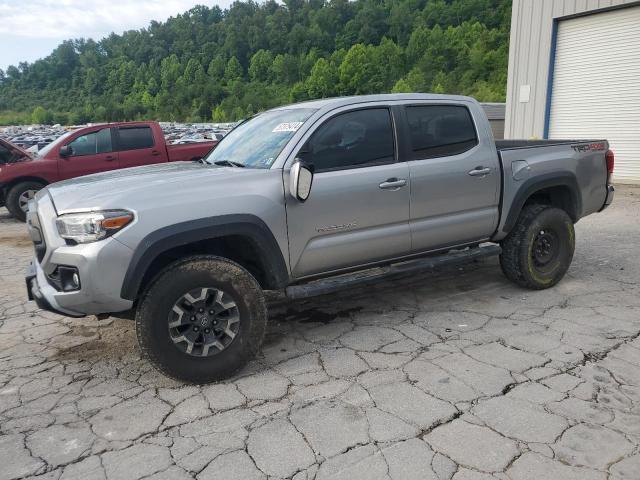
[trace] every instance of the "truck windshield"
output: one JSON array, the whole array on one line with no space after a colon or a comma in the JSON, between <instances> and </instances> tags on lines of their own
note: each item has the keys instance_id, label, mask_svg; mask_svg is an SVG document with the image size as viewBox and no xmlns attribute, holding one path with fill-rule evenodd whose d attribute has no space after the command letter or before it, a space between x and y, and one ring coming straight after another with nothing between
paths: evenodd
<instances>
[{"instance_id":1,"label":"truck windshield","mask_svg":"<svg viewBox=\"0 0 640 480\"><path fill-rule=\"evenodd\" d=\"M209 153L205 160L208 164L235 164L250 168L259 168L268 169L289 140L294 134L315 111L315 109L294 108L290 109L269 111L258 115L241 124L224 137L220 143Z\"/></svg>"}]
</instances>

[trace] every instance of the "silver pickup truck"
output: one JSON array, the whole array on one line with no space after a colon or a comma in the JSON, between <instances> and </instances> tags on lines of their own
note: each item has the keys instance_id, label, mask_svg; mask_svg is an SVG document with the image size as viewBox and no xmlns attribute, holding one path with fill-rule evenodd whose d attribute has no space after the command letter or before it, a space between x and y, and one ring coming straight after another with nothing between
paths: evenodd
<instances>
[{"instance_id":1,"label":"silver pickup truck","mask_svg":"<svg viewBox=\"0 0 640 480\"><path fill-rule=\"evenodd\" d=\"M613 157L606 140L528 141L495 142L482 107L469 97L419 94L400 94L327 99L277 108L255 116L234 128L202 162L156 165L98 174L53 184L42 190L29 205L28 226L36 251L26 279L29 295L40 307L69 316L134 316L140 348L154 365L169 376L192 382L210 382L229 376L243 366L260 348L268 318L264 290L277 290L295 298L326 293L380 277L497 254L506 277L524 288L543 289L555 285L568 270L574 251L574 224L582 217L602 210L613 201Z\"/></svg>"}]
</instances>

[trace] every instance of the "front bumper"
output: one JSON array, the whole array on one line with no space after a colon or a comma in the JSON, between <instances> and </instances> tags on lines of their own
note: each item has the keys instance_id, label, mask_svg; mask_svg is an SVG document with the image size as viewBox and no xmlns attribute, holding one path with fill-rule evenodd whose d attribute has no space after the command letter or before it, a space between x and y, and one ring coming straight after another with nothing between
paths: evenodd
<instances>
[{"instance_id":1,"label":"front bumper","mask_svg":"<svg viewBox=\"0 0 640 480\"><path fill-rule=\"evenodd\" d=\"M613 185L607 185L607 192L604 204L603 205L599 211L601 211L600 212L604 210L613 202L615 194L615 189Z\"/></svg>"},{"instance_id":2,"label":"front bumper","mask_svg":"<svg viewBox=\"0 0 640 480\"><path fill-rule=\"evenodd\" d=\"M36 267L37 263L33 261L28 266L25 278L27 289L28 300L35 301L39 308L48 311L62 315L77 318L85 317L85 315L67 310L63 310L57 303L52 295L49 295L49 300L42 291L38 279L38 271ZM43 286L51 288L46 282Z\"/></svg>"},{"instance_id":3,"label":"front bumper","mask_svg":"<svg viewBox=\"0 0 640 480\"><path fill-rule=\"evenodd\" d=\"M134 302L119 297L125 273L134 251L112 237L92 243L73 245L68 245L57 233L55 222L57 215L49 196L42 196L37 201L37 211L31 206L27 216L29 232L36 247L36 255L33 259L26 277L28 294L41 308L71 317L78 317L131 310ZM79 288L65 290L55 278L59 267L70 267L79 275Z\"/></svg>"}]
</instances>

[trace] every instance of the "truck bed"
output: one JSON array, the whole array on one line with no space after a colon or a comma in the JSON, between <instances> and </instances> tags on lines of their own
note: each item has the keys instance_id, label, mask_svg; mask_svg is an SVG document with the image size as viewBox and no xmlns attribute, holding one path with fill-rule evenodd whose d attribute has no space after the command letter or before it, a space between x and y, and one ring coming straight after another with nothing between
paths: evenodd
<instances>
[{"instance_id":1,"label":"truck bed","mask_svg":"<svg viewBox=\"0 0 640 480\"><path fill-rule=\"evenodd\" d=\"M567 186L569 193L568 203L572 205L572 209L567 210L575 221L584 216L601 210L607 197L607 189L608 175L605 154L609 147L607 140L503 140L495 141L502 170L502 205L517 205L515 211L519 211L525 199L529 197L532 190L557 186ZM502 215L498 229L501 235L506 234L512 227L515 220L514 216Z\"/></svg>"},{"instance_id":2,"label":"truck bed","mask_svg":"<svg viewBox=\"0 0 640 480\"><path fill-rule=\"evenodd\" d=\"M202 142L178 145L167 144L166 146L169 162L181 161L188 161L204 157L218 142L216 141L212 141L208 142Z\"/></svg>"}]
</instances>

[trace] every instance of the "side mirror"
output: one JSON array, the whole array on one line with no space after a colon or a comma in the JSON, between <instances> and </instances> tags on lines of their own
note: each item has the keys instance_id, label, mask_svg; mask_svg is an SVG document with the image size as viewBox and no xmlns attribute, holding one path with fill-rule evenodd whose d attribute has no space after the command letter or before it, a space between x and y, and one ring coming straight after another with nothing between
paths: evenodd
<instances>
[{"instance_id":1,"label":"side mirror","mask_svg":"<svg viewBox=\"0 0 640 480\"><path fill-rule=\"evenodd\" d=\"M63 146L62 146L59 151L59 155L62 157L67 157L72 155L73 154L73 150L71 146L67 145Z\"/></svg>"},{"instance_id":2,"label":"side mirror","mask_svg":"<svg viewBox=\"0 0 640 480\"><path fill-rule=\"evenodd\" d=\"M306 201L310 194L313 178L313 167L305 164L297 158L290 171L290 191L293 197L302 202Z\"/></svg>"}]
</instances>

